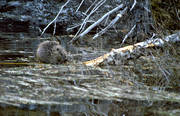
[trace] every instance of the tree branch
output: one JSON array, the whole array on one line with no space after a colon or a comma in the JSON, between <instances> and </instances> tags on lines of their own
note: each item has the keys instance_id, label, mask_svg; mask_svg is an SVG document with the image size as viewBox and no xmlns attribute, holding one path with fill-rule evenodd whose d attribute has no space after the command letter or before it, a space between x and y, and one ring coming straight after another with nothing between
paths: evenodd
<instances>
[{"instance_id":1,"label":"tree branch","mask_svg":"<svg viewBox=\"0 0 180 116\"><path fill-rule=\"evenodd\" d=\"M92 38L95 39L106 32L109 28L113 26L124 14L127 10L127 7L125 7L121 12L117 14L117 15L109 24L106 28L102 29L99 33L95 34L96 35Z\"/></svg>"},{"instance_id":2,"label":"tree branch","mask_svg":"<svg viewBox=\"0 0 180 116\"><path fill-rule=\"evenodd\" d=\"M120 5L112 10L108 12L102 17L97 21L87 28L84 32L79 35L79 37L83 37L85 35L89 32L100 23L108 16L113 13L117 11L124 6L123 5L122 3L121 5Z\"/></svg>"},{"instance_id":3,"label":"tree branch","mask_svg":"<svg viewBox=\"0 0 180 116\"><path fill-rule=\"evenodd\" d=\"M55 18L44 28L42 34L41 32L41 36L42 36L48 27L53 23L55 23L54 29L56 26L56 21L63 9L70 1L71 0L68 0L61 8ZM55 28L54 31L53 33L55 33Z\"/></svg>"},{"instance_id":4,"label":"tree branch","mask_svg":"<svg viewBox=\"0 0 180 116\"><path fill-rule=\"evenodd\" d=\"M88 20L93 13L95 13L95 11L99 9L106 1L107 0L102 0L100 1L99 1L91 11L83 21L83 22L80 27L78 31L75 35L74 38L69 42L71 43L75 41L75 39L76 41L78 37L77 37L79 33L81 33L84 29L86 25L86 24L88 21Z\"/></svg>"}]
</instances>

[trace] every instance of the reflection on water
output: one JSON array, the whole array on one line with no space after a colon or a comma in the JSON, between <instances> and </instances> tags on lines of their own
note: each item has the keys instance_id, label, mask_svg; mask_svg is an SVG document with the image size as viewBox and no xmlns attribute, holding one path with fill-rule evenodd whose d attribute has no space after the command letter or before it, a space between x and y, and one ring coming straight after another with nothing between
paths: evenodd
<instances>
[{"instance_id":1,"label":"reflection on water","mask_svg":"<svg viewBox=\"0 0 180 116\"><path fill-rule=\"evenodd\" d=\"M25 115L32 116L36 115L41 116L49 115L54 116L59 116L63 115L68 116L83 116L90 115L95 116L93 115L112 116L117 116L128 115L133 116L138 115L136 116L143 115L162 115L162 116L170 114L179 116L178 115L179 111L179 107L176 103L166 102L163 103L159 102L153 102L155 103L150 102L142 101L124 100L120 102L116 101L101 100L93 99L64 99L64 104L56 105L33 105L35 104L27 105L21 105L19 109L13 106L7 106L0 107L0 115L8 115L12 116L19 115ZM168 108L172 107L174 108L173 110ZM156 109L161 109L159 108L163 108L163 110L158 110ZM68 101L68 104L65 102Z\"/></svg>"},{"instance_id":2,"label":"reflection on water","mask_svg":"<svg viewBox=\"0 0 180 116\"><path fill-rule=\"evenodd\" d=\"M116 66L112 65L108 65L103 67L85 67L78 61L60 65L40 64L34 59L34 52L40 40L38 39L18 39L9 37L0 38L0 112L0 116L8 116L27 115L32 116L36 115L41 116L49 115L56 116L75 116L100 115L104 116L135 115L180 115L180 94L178 89L179 83L179 79L175 77L180 75L179 72L179 59L173 60L174 64L168 64L169 68L164 71L169 74L168 77L164 78L162 73L156 68L168 63L161 60L161 59L153 62L149 56L144 56L138 59L127 61L118 62ZM165 87L174 91L166 91ZM173 84L169 81L175 79ZM168 82L170 87L166 87ZM176 54L180 54L178 50ZM158 63L161 65L153 65ZM165 79L168 78L168 81Z\"/></svg>"}]
</instances>

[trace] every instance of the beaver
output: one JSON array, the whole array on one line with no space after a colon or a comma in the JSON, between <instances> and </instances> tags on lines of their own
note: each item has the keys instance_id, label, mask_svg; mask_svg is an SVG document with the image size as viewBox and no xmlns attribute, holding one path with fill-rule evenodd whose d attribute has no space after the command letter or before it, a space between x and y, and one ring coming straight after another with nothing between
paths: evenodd
<instances>
[{"instance_id":1,"label":"beaver","mask_svg":"<svg viewBox=\"0 0 180 116\"><path fill-rule=\"evenodd\" d=\"M45 41L39 44L36 52L36 56L39 61L44 63L59 64L66 62L69 58L68 57L68 53L66 51L58 42L54 41Z\"/></svg>"}]
</instances>

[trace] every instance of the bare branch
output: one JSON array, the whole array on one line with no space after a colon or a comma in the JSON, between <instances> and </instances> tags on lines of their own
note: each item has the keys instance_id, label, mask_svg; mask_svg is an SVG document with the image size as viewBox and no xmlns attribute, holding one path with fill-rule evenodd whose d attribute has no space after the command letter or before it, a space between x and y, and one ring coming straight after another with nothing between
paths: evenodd
<instances>
[{"instance_id":1,"label":"bare branch","mask_svg":"<svg viewBox=\"0 0 180 116\"><path fill-rule=\"evenodd\" d=\"M73 29L81 26L83 24L78 24L74 26L66 29L66 31L69 31ZM92 23L95 21L91 20L86 21Z\"/></svg>"},{"instance_id":2,"label":"bare branch","mask_svg":"<svg viewBox=\"0 0 180 116\"><path fill-rule=\"evenodd\" d=\"M77 13L79 9L82 5L84 1L85 0L82 0L76 11Z\"/></svg>"},{"instance_id":3,"label":"bare branch","mask_svg":"<svg viewBox=\"0 0 180 116\"><path fill-rule=\"evenodd\" d=\"M55 20L54 27L53 35L55 35L56 31L56 22Z\"/></svg>"},{"instance_id":4,"label":"bare branch","mask_svg":"<svg viewBox=\"0 0 180 116\"><path fill-rule=\"evenodd\" d=\"M97 21L87 28L84 32L79 35L79 37L83 37L85 35L89 32L100 23L108 16L113 13L117 11L124 6L123 5L122 3L121 5L120 5L112 10L108 12L102 17Z\"/></svg>"},{"instance_id":5,"label":"bare branch","mask_svg":"<svg viewBox=\"0 0 180 116\"><path fill-rule=\"evenodd\" d=\"M134 30L136 26L136 23L131 29L125 36L120 46L122 46L122 43L123 45L125 41Z\"/></svg>"},{"instance_id":6,"label":"bare branch","mask_svg":"<svg viewBox=\"0 0 180 116\"><path fill-rule=\"evenodd\" d=\"M88 12L92 7L98 0L96 0L92 3L94 4L90 4L92 5L86 10L85 14L89 13Z\"/></svg>"},{"instance_id":7,"label":"bare branch","mask_svg":"<svg viewBox=\"0 0 180 116\"><path fill-rule=\"evenodd\" d=\"M85 19L84 19L82 24L81 25L81 26L78 31L75 35L74 38L69 42L71 43L77 39L77 35L83 31L89 18L95 11L99 9L99 7L103 5L106 1L107 0L101 0L101 1L96 4L96 5Z\"/></svg>"},{"instance_id":8,"label":"bare branch","mask_svg":"<svg viewBox=\"0 0 180 116\"><path fill-rule=\"evenodd\" d=\"M103 34L111 27L118 21L127 10L127 7L126 7L123 9L124 10L117 14L117 15L109 24L109 25L98 33L92 38L95 39Z\"/></svg>"},{"instance_id":9,"label":"bare branch","mask_svg":"<svg viewBox=\"0 0 180 116\"><path fill-rule=\"evenodd\" d=\"M134 2L130 10L131 12L132 10L135 6L137 2L138 1L134 0Z\"/></svg>"},{"instance_id":10,"label":"bare branch","mask_svg":"<svg viewBox=\"0 0 180 116\"><path fill-rule=\"evenodd\" d=\"M56 23L56 21L63 9L70 1L71 0L68 0L61 8L55 18L44 28L42 33L40 34L43 35L46 30L52 23ZM56 26L55 25L55 27L56 27ZM55 33L55 32L54 31L54 33Z\"/></svg>"}]
</instances>

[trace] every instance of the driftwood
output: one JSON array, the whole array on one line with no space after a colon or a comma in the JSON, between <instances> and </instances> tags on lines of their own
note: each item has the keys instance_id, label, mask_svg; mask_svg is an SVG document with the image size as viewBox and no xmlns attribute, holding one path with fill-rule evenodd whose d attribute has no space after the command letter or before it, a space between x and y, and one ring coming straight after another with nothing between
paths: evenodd
<instances>
[{"instance_id":1,"label":"driftwood","mask_svg":"<svg viewBox=\"0 0 180 116\"><path fill-rule=\"evenodd\" d=\"M180 31L176 33L168 36L164 38L163 39L159 38L154 39L152 38L146 41L142 42L132 45L131 45L117 49L112 49L110 52L103 55L92 60L83 62L84 65L89 66L97 66L101 64L106 61L108 62L112 62L113 61L115 56L118 55L120 55L122 57L129 57L132 53L135 54L137 50L143 49L151 47L160 46L160 47L164 45L166 42L170 42L174 43L175 42L179 42L180 40Z\"/></svg>"}]
</instances>

